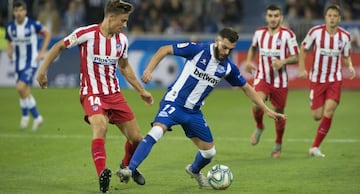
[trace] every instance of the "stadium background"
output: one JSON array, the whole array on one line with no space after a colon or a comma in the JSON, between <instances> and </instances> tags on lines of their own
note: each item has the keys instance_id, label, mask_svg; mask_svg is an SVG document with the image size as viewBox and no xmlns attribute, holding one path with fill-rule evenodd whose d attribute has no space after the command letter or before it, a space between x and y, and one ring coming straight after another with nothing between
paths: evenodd
<instances>
[{"instance_id":1,"label":"stadium background","mask_svg":"<svg viewBox=\"0 0 360 194\"><path fill-rule=\"evenodd\" d=\"M351 0L308 0L304 1L286 0L263 0L259 1L243 0L199 0L195 1L187 0L128 0L135 5L135 10L130 17L126 33L129 39L129 60L135 71L137 76L141 76L142 72L150 58L159 47L163 45L186 41L211 42L217 30L225 26L231 26L240 32L240 39L231 56L247 80L251 81L253 76L242 70L247 51L251 41L252 33L258 26L264 25L264 10L269 3L276 3L284 9L284 25L289 27L297 34L297 38L300 43L309 28L323 22L322 13L327 4L334 2L339 3L343 10L343 19L341 25L351 32L353 40L353 49L352 56L354 65L357 71L356 79L352 81L348 80L349 74L344 67L344 88L353 89L360 89L360 38L360 2ZM27 0L28 8L28 15L41 21L53 34L51 45L79 26L101 22L103 12L103 6L106 1L96 0ZM79 83L79 63L78 50L74 48L66 51L58 58L49 71L49 85L55 87L77 87ZM175 79L183 65L183 59L171 56L162 61L153 74L154 80L145 87L154 88L165 87ZM6 54L6 41L1 37L0 50L0 86L15 86L16 79L13 67ZM1 11L0 20L1 29L0 34L4 38L4 26L11 17L12 0L0 0ZM290 88L306 88L308 82L297 78L298 69L296 65L290 65L288 69L290 84ZM123 78L119 75L121 87L125 88L129 87ZM311 55L307 60L307 65L310 65ZM225 82L219 86L228 86Z\"/></svg>"}]
</instances>

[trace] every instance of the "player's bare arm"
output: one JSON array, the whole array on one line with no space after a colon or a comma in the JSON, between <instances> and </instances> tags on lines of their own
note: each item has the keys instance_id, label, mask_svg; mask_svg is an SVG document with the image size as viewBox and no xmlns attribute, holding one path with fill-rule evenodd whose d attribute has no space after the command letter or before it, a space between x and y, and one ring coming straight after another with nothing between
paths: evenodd
<instances>
[{"instance_id":1,"label":"player's bare arm","mask_svg":"<svg viewBox=\"0 0 360 194\"><path fill-rule=\"evenodd\" d=\"M247 96L259 107L271 118L275 119L276 120L282 119L286 119L286 116L283 114L277 113L272 110L266 106L266 105L263 101L257 94L255 90L247 83L242 87L242 89Z\"/></svg>"},{"instance_id":2,"label":"player's bare arm","mask_svg":"<svg viewBox=\"0 0 360 194\"><path fill-rule=\"evenodd\" d=\"M151 74L152 72L163 58L168 55L172 55L173 53L173 49L171 45L166 45L168 46L164 46L160 47L153 57L151 59L143 73L142 77L142 81L145 83L148 83L152 78Z\"/></svg>"},{"instance_id":3,"label":"player's bare arm","mask_svg":"<svg viewBox=\"0 0 360 194\"><path fill-rule=\"evenodd\" d=\"M60 40L51 48L38 71L38 75L37 78L36 78L41 88L47 88L47 86L48 82L46 73L51 64L60 54L62 50L66 49L66 47L63 40Z\"/></svg>"},{"instance_id":4,"label":"player's bare arm","mask_svg":"<svg viewBox=\"0 0 360 194\"><path fill-rule=\"evenodd\" d=\"M138 92L142 99L146 104L151 105L153 104L153 98L151 94L151 93L144 89L144 88L140 83L136 77L134 72L132 68L128 62L128 59L119 59L119 69L122 74L128 82L132 85L134 89Z\"/></svg>"},{"instance_id":5,"label":"player's bare arm","mask_svg":"<svg viewBox=\"0 0 360 194\"><path fill-rule=\"evenodd\" d=\"M44 37L44 38L41 49L40 50L37 57L38 60L43 60L45 57L46 51L51 39L51 33L49 31L45 30L44 29L41 33Z\"/></svg>"},{"instance_id":6,"label":"player's bare arm","mask_svg":"<svg viewBox=\"0 0 360 194\"><path fill-rule=\"evenodd\" d=\"M351 57L349 56L345 57L344 55L344 64L348 69L351 75L350 80L351 78L351 80L355 78L356 74L356 72L353 66Z\"/></svg>"},{"instance_id":7,"label":"player's bare arm","mask_svg":"<svg viewBox=\"0 0 360 194\"><path fill-rule=\"evenodd\" d=\"M256 71L256 67L255 66L252 62L253 57L254 58L257 47L251 46L250 47L248 51L246 62L245 70L249 73L253 73L251 72Z\"/></svg>"},{"instance_id":8,"label":"player's bare arm","mask_svg":"<svg viewBox=\"0 0 360 194\"><path fill-rule=\"evenodd\" d=\"M274 59L272 62L272 66L277 70L281 69L285 64L295 64L297 63L299 58L298 55L293 55L289 56L289 57L282 60Z\"/></svg>"},{"instance_id":9,"label":"player's bare arm","mask_svg":"<svg viewBox=\"0 0 360 194\"><path fill-rule=\"evenodd\" d=\"M306 78L308 74L305 67L305 49L303 45L300 46L299 61L299 78L303 79L307 79Z\"/></svg>"},{"instance_id":10,"label":"player's bare arm","mask_svg":"<svg viewBox=\"0 0 360 194\"><path fill-rule=\"evenodd\" d=\"M9 41L7 43L7 54L10 59L12 59L13 53L13 48L12 43L13 42Z\"/></svg>"}]
</instances>

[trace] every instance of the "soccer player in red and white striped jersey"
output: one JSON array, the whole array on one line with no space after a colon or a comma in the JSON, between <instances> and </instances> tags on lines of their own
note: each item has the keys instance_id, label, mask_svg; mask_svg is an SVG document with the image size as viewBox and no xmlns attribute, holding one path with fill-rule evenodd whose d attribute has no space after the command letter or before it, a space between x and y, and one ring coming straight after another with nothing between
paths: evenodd
<instances>
[{"instance_id":1,"label":"soccer player in red and white striped jersey","mask_svg":"<svg viewBox=\"0 0 360 194\"><path fill-rule=\"evenodd\" d=\"M47 81L46 72L50 65L59 54L65 49L78 46L80 54L80 100L85 113L85 119L91 126L93 133L93 138L91 147L93 160L99 177L100 191L106 193L109 189L109 185L111 174L110 169L106 168L106 163L105 140L107 129L107 122L116 125L127 138L125 145L125 155L120 166L124 167L128 166L130 159L138 144L142 139L139 128L133 113L126 101L121 92L116 74L116 70L118 66L122 74L139 94L146 104L153 104L153 98L151 94L145 90L137 79L132 68L128 62L128 39L121 31L126 27L129 16L133 9L131 4L118 0L109 0L105 6L105 15L102 23L78 28L68 36L58 42L53 46L38 73L37 80L42 88L47 88ZM133 175L134 181L141 185L145 184L145 180L137 170Z\"/></svg>"},{"instance_id":2,"label":"soccer player in red and white striped jersey","mask_svg":"<svg viewBox=\"0 0 360 194\"><path fill-rule=\"evenodd\" d=\"M316 121L321 120L321 121L317 129L317 133L312 146L309 151L309 155L317 157L324 157L325 155L320 151L319 147L329 130L331 125L333 115L340 101L341 92L342 74L341 75L342 62L346 66L351 74L351 79L355 78L355 72L350 55L351 42L350 33L338 26L341 19L341 11L339 5L330 5L325 10L325 24L316 26L310 29L300 48L300 55L299 60L300 72L299 76L304 79L308 74L305 68L305 50L309 50L313 46L312 52L314 55L314 59L311 65L312 67L309 74L310 84L310 100L312 113L313 117Z\"/></svg>"},{"instance_id":3,"label":"soccer player in red and white striped jersey","mask_svg":"<svg viewBox=\"0 0 360 194\"><path fill-rule=\"evenodd\" d=\"M276 112L280 113L284 113L288 91L288 80L286 68L286 64L293 64L297 63L299 50L295 34L288 28L281 26L281 24L283 17L281 8L275 5L269 5L266 10L266 14L265 18L268 26L261 27L256 30L254 34L250 48L249 47L246 63L246 70L250 73L255 72L254 87L258 95L264 100L262 101L270 100ZM264 129L263 118L264 113L258 106L254 105L253 110L254 118L256 122L256 128L251 137L252 146L258 144L261 135ZM284 133L286 120L276 120L275 122L276 134L275 145L271 153L271 157L275 158L280 157L282 142L282 138ZM253 65L252 60L254 57L258 47L259 53L258 67Z\"/></svg>"}]
</instances>

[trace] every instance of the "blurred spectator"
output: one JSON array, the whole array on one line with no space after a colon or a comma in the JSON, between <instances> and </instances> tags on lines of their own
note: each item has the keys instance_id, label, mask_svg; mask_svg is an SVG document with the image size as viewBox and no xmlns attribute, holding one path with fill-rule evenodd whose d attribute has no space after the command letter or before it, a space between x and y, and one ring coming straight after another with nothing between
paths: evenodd
<instances>
[{"instance_id":1,"label":"blurred spectator","mask_svg":"<svg viewBox=\"0 0 360 194\"><path fill-rule=\"evenodd\" d=\"M60 16L58 12L54 7L53 1L51 0L46 0L44 3L42 8L38 15L37 19L50 31L52 35L56 35L55 36L60 34L61 20Z\"/></svg>"},{"instance_id":2,"label":"blurred spectator","mask_svg":"<svg viewBox=\"0 0 360 194\"><path fill-rule=\"evenodd\" d=\"M168 34L173 35L182 33L183 31L179 21L177 20L179 19L174 18L170 21L170 25L165 29L165 33Z\"/></svg>"},{"instance_id":3,"label":"blurred spectator","mask_svg":"<svg viewBox=\"0 0 360 194\"><path fill-rule=\"evenodd\" d=\"M85 0L84 5L85 3L86 15L86 25L91 24L97 24L101 22L104 14L104 6L106 2L107 1L101 0Z\"/></svg>"},{"instance_id":4,"label":"blurred spectator","mask_svg":"<svg viewBox=\"0 0 360 194\"><path fill-rule=\"evenodd\" d=\"M64 25L65 29L64 30L64 34L68 34L77 28L81 26L85 25L85 10L84 5L82 0L70 0L68 3L68 7L66 11L65 10L64 21Z\"/></svg>"},{"instance_id":5,"label":"blurred spectator","mask_svg":"<svg viewBox=\"0 0 360 194\"><path fill-rule=\"evenodd\" d=\"M241 21L243 14L243 7L242 0L225 0L221 1L223 5L223 9L227 11L225 11L223 12L223 16L221 21L224 25L225 26L231 26L236 29L239 28L240 23L241 25Z\"/></svg>"},{"instance_id":6,"label":"blurred spectator","mask_svg":"<svg viewBox=\"0 0 360 194\"><path fill-rule=\"evenodd\" d=\"M123 0L133 3L135 7L134 11L130 16L128 23L128 31L133 34L158 33L160 34L165 33L216 33L220 28L227 27L232 27L241 32L242 19L245 13L244 11L245 3L250 1L236 0L138 0ZM99 23L103 15L104 5L107 0L25 0L29 7L28 14L38 18L46 26L57 35L60 33L66 33L79 26ZM349 16L352 20L356 19L360 19L360 0L285 0L281 3L284 7L284 25L288 25L296 34L298 30L305 31L310 22L314 23L319 19L323 18L323 8L331 3L337 3L343 8L348 6L351 13ZM0 0L0 25L4 26L9 19L8 10L8 0ZM46 8L49 1L55 4L51 9ZM260 0L265 4L269 3L269 0ZM298 32L301 34L296 37L300 40L302 36L302 32Z\"/></svg>"},{"instance_id":7,"label":"blurred spectator","mask_svg":"<svg viewBox=\"0 0 360 194\"><path fill-rule=\"evenodd\" d=\"M360 51L360 27L358 26L353 26L355 27L351 27L347 28L351 36L352 50L356 51ZM344 7L343 16L343 21L345 22L349 22L349 23L353 22L353 20L352 13L353 15L352 9L349 4Z\"/></svg>"},{"instance_id":8,"label":"blurred spectator","mask_svg":"<svg viewBox=\"0 0 360 194\"><path fill-rule=\"evenodd\" d=\"M182 13L183 15L184 10L183 6L182 1L178 0L165 0L162 9L164 14L165 13L170 19L170 20L174 18L179 17Z\"/></svg>"},{"instance_id":9,"label":"blurred spectator","mask_svg":"<svg viewBox=\"0 0 360 194\"><path fill-rule=\"evenodd\" d=\"M140 4L133 4L136 6L132 14L130 14L128 23L128 27L129 31L133 32L137 34L143 34L145 31L145 22L149 15L150 4L148 0L143 0L138 3Z\"/></svg>"}]
</instances>

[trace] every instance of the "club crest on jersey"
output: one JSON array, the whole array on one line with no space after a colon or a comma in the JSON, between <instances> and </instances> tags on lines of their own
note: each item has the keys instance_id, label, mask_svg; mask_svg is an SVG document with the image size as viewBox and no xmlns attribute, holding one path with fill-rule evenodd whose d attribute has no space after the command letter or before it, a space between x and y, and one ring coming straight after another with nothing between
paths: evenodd
<instances>
[{"instance_id":1,"label":"club crest on jersey","mask_svg":"<svg viewBox=\"0 0 360 194\"><path fill-rule=\"evenodd\" d=\"M344 41L340 40L338 42L338 47L342 47L343 46L343 42Z\"/></svg>"},{"instance_id":2,"label":"club crest on jersey","mask_svg":"<svg viewBox=\"0 0 360 194\"><path fill-rule=\"evenodd\" d=\"M116 43L116 48L117 52L121 53L122 48L122 44L120 43Z\"/></svg>"},{"instance_id":3,"label":"club crest on jersey","mask_svg":"<svg viewBox=\"0 0 360 194\"><path fill-rule=\"evenodd\" d=\"M282 41L280 40L282 39L277 39L276 41L276 45L279 46L280 46Z\"/></svg>"},{"instance_id":4,"label":"club crest on jersey","mask_svg":"<svg viewBox=\"0 0 360 194\"><path fill-rule=\"evenodd\" d=\"M93 111L97 111L99 109L98 105L93 105L92 108Z\"/></svg>"},{"instance_id":5,"label":"club crest on jersey","mask_svg":"<svg viewBox=\"0 0 360 194\"><path fill-rule=\"evenodd\" d=\"M223 66L219 65L218 64L216 71L217 73L222 74L225 72L225 68Z\"/></svg>"}]
</instances>

